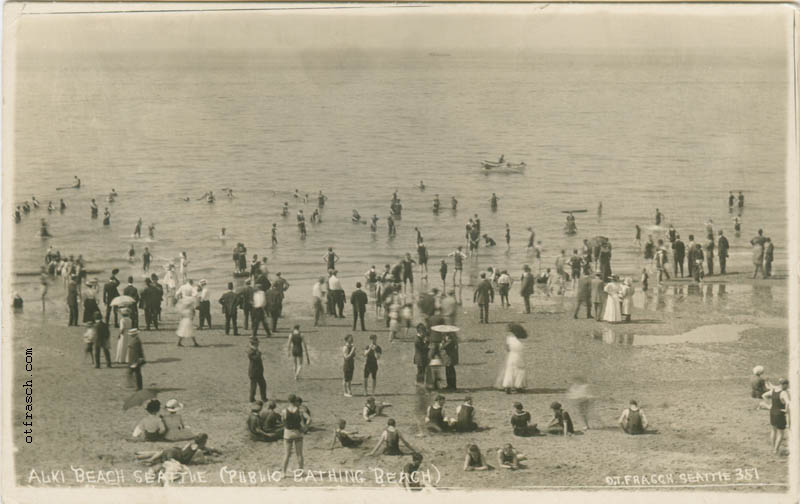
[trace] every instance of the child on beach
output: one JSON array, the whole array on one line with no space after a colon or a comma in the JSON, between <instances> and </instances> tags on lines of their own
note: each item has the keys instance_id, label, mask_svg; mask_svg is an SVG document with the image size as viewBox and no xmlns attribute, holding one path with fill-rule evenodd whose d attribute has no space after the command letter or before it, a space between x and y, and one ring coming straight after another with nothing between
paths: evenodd
<instances>
[{"instance_id":1,"label":"child on beach","mask_svg":"<svg viewBox=\"0 0 800 504\"><path fill-rule=\"evenodd\" d=\"M385 408L393 406L390 403L382 402L378 405L374 397L369 396L366 401L362 413L363 418L368 422L378 416L382 416Z\"/></svg>"},{"instance_id":2,"label":"child on beach","mask_svg":"<svg viewBox=\"0 0 800 504\"><path fill-rule=\"evenodd\" d=\"M501 467L512 470L517 470L525 467L520 464L521 461L528 460L526 456L515 449L513 447L510 443L506 443L502 448L497 450L497 454L498 466Z\"/></svg>"},{"instance_id":3,"label":"child on beach","mask_svg":"<svg viewBox=\"0 0 800 504\"><path fill-rule=\"evenodd\" d=\"M529 424L531 417L530 413L524 410L523 405L519 402L514 402L512 414L510 421L515 436L524 437L534 436L538 434L537 424Z\"/></svg>"},{"instance_id":4,"label":"child on beach","mask_svg":"<svg viewBox=\"0 0 800 504\"><path fill-rule=\"evenodd\" d=\"M547 426L547 429L550 434L563 435L565 436L574 434L573 424L569 413L562 409L562 405L558 402L554 402L549 406L553 411L553 417Z\"/></svg>"},{"instance_id":5,"label":"child on beach","mask_svg":"<svg viewBox=\"0 0 800 504\"><path fill-rule=\"evenodd\" d=\"M356 448L361 446L363 442L371 437L370 435L363 436L358 434L357 431L349 431L345 430L346 425L346 421L342 419L338 421L338 426L334 431L334 437L330 449L333 450L337 441L345 448Z\"/></svg>"},{"instance_id":6,"label":"child on beach","mask_svg":"<svg viewBox=\"0 0 800 504\"><path fill-rule=\"evenodd\" d=\"M618 422L620 426L626 434L636 435L645 433L648 423L643 410L640 409L636 400L630 399L629 407L624 410Z\"/></svg>"},{"instance_id":7,"label":"child on beach","mask_svg":"<svg viewBox=\"0 0 800 504\"><path fill-rule=\"evenodd\" d=\"M344 392L344 397L352 397L352 393L351 384L354 371L355 352L355 348L352 335L349 334L345 336L345 344L342 349L343 361L343 372L344 376L343 380Z\"/></svg>"},{"instance_id":8,"label":"child on beach","mask_svg":"<svg viewBox=\"0 0 800 504\"><path fill-rule=\"evenodd\" d=\"M485 471L492 468L487 464L481 451L476 444L470 444L467 448L467 452L465 457L463 469L465 471Z\"/></svg>"}]
</instances>

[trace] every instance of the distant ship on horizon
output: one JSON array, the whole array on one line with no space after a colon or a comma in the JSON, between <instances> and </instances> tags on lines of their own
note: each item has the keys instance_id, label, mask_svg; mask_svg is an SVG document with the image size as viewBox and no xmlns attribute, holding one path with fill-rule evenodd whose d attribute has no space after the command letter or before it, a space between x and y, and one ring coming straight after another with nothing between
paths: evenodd
<instances>
[{"instance_id":1,"label":"distant ship on horizon","mask_svg":"<svg viewBox=\"0 0 800 504\"><path fill-rule=\"evenodd\" d=\"M452 55L449 53L433 52L429 52L429 56L436 57L449 57Z\"/></svg>"}]
</instances>

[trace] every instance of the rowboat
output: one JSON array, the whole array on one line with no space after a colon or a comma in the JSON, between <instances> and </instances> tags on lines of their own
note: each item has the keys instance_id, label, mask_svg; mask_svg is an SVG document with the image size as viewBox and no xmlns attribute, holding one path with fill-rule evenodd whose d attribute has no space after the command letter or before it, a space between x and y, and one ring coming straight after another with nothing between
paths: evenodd
<instances>
[{"instance_id":1,"label":"rowboat","mask_svg":"<svg viewBox=\"0 0 800 504\"><path fill-rule=\"evenodd\" d=\"M517 163L511 163L509 162L499 163L485 160L480 163L485 172L516 172L516 173L524 171L527 166L525 162Z\"/></svg>"}]
</instances>

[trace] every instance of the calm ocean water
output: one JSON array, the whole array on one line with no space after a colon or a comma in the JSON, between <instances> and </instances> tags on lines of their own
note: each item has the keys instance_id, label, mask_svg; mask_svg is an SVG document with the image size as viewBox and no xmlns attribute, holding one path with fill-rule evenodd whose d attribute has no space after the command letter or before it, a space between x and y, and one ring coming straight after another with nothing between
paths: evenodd
<instances>
[{"instance_id":1,"label":"calm ocean water","mask_svg":"<svg viewBox=\"0 0 800 504\"><path fill-rule=\"evenodd\" d=\"M776 268L786 266L785 169L786 101L790 88L783 58L691 55L652 57L520 54L450 55L372 53L275 55L183 53L27 56L20 59L17 84L15 197L20 202L35 195L44 205L63 196L68 207L64 214L34 211L15 227L13 268L16 272L36 271L49 244L66 254L83 254L91 269L102 269L101 281L114 266L141 277L140 266L130 267L124 257L133 242L139 255L147 245L156 257L154 271L186 249L193 278L207 278L215 294L230 280L232 247L241 240L251 254L268 255L270 272L282 271L293 285L289 300L307 302L313 278L324 272L323 254L329 245L337 250L344 279L360 276L372 263L379 266L415 249L413 226L420 227L431 255L431 267L463 241L465 221L476 212L499 247L483 252L478 265L506 267L516 276L522 263L536 263L526 252L527 226L533 226L544 250L543 266L550 266L559 249L579 247L583 238L607 235L614 245L612 267L631 274L641 262L632 242L635 224L650 225L657 206L682 235L703 235L703 223L710 217L732 239L732 269L749 268L749 240L761 226L776 244ZM309 226L308 239L300 241L293 216L300 207L310 216L321 188L329 198L321 224ZM742 237L734 239L727 201L728 189L747 190ZM529 164L526 174L482 174L478 162L500 156ZM385 219L393 190L397 189L405 208L396 239L388 240ZM97 197L101 215L106 195L113 186L121 196L110 206L112 226L90 219L89 200ZM562 209L589 208L577 216L578 236L564 237ZM137 218L156 225L156 241L130 240ZM378 234L349 221L353 207L365 216L380 215ZM15 277L13 286L28 299L38 290L36 277ZM46 241L38 237L39 217L47 217L53 238ZM56 191L55 187L70 184L73 174L83 179L81 190ZM213 189L219 198L214 206L194 199ZM444 210L436 217L430 210L435 192L440 194ZM278 223L279 247L271 249L269 227ZM504 224L512 228L512 249L505 254ZM296 188L311 196L306 205L290 197ZM493 191L500 197L499 210L492 214L488 201ZM237 199L224 199L221 188L233 187ZM290 202L290 218L279 216L282 202ZM222 243L216 236L224 226L232 238ZM460 201L457 214L449 210L452 195ZM421 178L428 187L423 193L414 187ZM602 219L595 211L602 200Z\"/></svg>"}]
</instances>

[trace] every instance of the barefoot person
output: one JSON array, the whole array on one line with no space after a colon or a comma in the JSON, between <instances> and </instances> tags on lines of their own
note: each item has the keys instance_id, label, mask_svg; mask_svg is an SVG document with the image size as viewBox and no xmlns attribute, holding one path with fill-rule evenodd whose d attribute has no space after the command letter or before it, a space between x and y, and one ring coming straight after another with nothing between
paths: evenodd
<instances>
[{"instance_id":1,"label":"barefoot person","mask_svg":"<svg viewBox=\"0 0 800 504\"><path fill-rule=\"evenodd\" d=\"M618 422L620 426L626 434L637 435L642 434L647 430L648 423L643 410L639 408L636 400L631 399L628 407L622 413Z\"/></svg>"},{"instance_id":2,"label":"barefoot person","mask_svg":"<svg viewBox=\"0 0 800 504\"><path fill-rule=\"evenodd\" d=\"M333 450L337 441L345 448L356 448L361 446L363 442L372 436L366 435L359 435L357 431L345 431L346 423L345 419L340 419L337 427L334 432L334 437L330 449Z\"/></svg>"},{"instance_id":3,"label":"barefoot person","mask_svg":"<svg viewBox=\"0 0 800 504\"><path fill-rule=\"evenodd\" d=\"M373 334L370 337L370 343L364 350L365 361L364 372L364 392L367 396L368 378L372 377L372 394L375 395L376 382L376 378L378 370L378 362L382 355L382 349L377 343L377 335Z\"/></svg>"},{"instance_id":4,"label":"barefoot person","mask_svg":"<svg viewBox=\"0 0 800 504\"><path fill-rule=\"evenodd\" d=\"M771 437L771 444L776 455L779 454L780 447L785 435L785 431L789 423L789 407L790 399L788 391L789 384L788 379L782 378L779 382L778 386L771 389L763 394L763 399L771 399L770 418L770 423L772 428Z\"/></svg>"},{"instance_id":5,"label":"barefoot person","mask_svg":"<svg viewBox=\"0 0 800 504\"><path fill-rule=\"evenodd\" d=\"M481 451L476 444L470 444L467 448L466 456L465 456L463 468L464 471L486 471L492 468L487 464Z\"/></svg>"},{"instance_id":6,"label":"barefoot person","mask_svg":"<svg viewBox=\"0 0 800 504\"><path fill-rule=\"evenodd\" d=\"M526 456L515 449L513 447L510 443L506 443L502 448L497 450L497 456L498 466L506 469L515 470L521 469L523 467L520 462L528 459Z\"/></svg>"},{"instance_id":7,"label":"barefoot person","mask_svg":"<svg viewBox=\"0 0 800 504\"><path fill-rule=\"evenodd\" d=\"M295 325L292 332L289 337L287 343L287 348L290 358L292 358L294 367L294 378L296 382L299 378L299 375L302 369L304 353L305 354L307 364L310 365L310 359L304 338L300 330L300 325Z\"/></svg>"},{"instance_id":8,"label":"barefoot person","mask_svg":"<svg viewBox=\"0 0 800 504\"><path fill-rule=\"evenodd\" d=\"M368 422L378 416L382 416L384 409L392 406L390 403L382 402L378 404L373 396L369 396L366 401L362 413L363 418Z\"/></svg>"},{"instance_id":9,"label":"barefoot person","mask_svg":"<svg viewBox=\"0 0 800 504\"><path fill-rule=\"evenodd\" d=\"M293 393L288 396L288 406L282 410L281 416L284 424L284 446L285 450L283 464L283 472L285 475L293 448L296 454L298 469L302 470L304 466L303 439L305 433L307 429L308 420L304 412L299 406L297 398Z\"/></svg>"}]
</instances>

